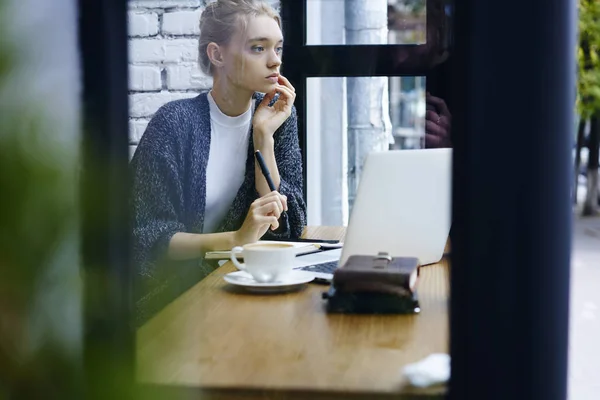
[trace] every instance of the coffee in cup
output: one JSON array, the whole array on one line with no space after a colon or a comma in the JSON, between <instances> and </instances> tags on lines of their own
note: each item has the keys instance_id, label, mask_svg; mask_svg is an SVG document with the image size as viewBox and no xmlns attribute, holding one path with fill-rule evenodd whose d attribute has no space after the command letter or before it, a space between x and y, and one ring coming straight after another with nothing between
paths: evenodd
<instances>
[{"instance_id":1,"label":"coffee in cup","mask_svg":"<svg viewBox=\"0 0 600 400\"><path fill-rule=\"evenodd\" d=\"M284 280L292 270L296 254L295 248L293 244L281 243L263 243L258 242L238 247L234 247L231 251L231 260L237 268L250 274L257 282L264 283L275 282ZM244 263L240 263L235 256L241 254L244 259Z\"/></svg>"}]
</instances>

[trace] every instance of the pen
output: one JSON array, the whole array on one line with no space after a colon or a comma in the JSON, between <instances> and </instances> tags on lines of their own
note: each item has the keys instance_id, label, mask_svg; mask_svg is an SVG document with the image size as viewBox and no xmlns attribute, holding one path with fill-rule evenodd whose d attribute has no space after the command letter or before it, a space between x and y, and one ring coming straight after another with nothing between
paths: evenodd
<instances>
[{"instance_id":1,"label":"pen","mask_svg":"<svg viewBox=\"0 0 600 400\"><path fill-rule=\"evenodd\" d=\"M290 238L288 239L279 239L279 241L294 242L307 242L314 243L333 244L337 244L341 241L337 240L323 239L317 239L297 238Z\"/></svg>"},{"instance_id":2,"label":"pen","mask_svg":"<svg viewBox=\"0 0 600 400\"><path fill-rule=\"evenodd\" d=\"M255 150L255 156L261 170L264 176L271 191L276 191L276 189L270 175L270 172L267 167L263 157L259 150Z\"/></svg>"},{"instance_id":3,"label":"pen","mask_svg":"<svg viewBox=\"0 0 600 400\"><path fill-rule=\"evenodd\" d=\"M270 175L270 172L267 167L263 157L259 150L255 150L255 156L263 175L264 176L271 191L276 191L276 189ZM284 210L280 216L284 216L286 213Z\"/></svg>"}]
</instances>

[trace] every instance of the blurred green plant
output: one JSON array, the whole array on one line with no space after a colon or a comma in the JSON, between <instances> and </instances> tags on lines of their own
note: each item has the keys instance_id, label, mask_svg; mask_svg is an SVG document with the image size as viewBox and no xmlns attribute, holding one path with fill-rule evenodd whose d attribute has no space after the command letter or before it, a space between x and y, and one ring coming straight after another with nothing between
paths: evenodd
<instances>
[{"instance_id":1,"label":"blurred green plant","mask_svg":"<svg viewBox=\"0 0 600 400\"><path fill-rule=\"evenodd\" d=\"M74 160L74 154L65 154L52 138L57 129L45 116L41 107L34 98L25 108L20 101L13 102L11 96L15 87L11 82L23 61L22 54L6 30L8 25L4 20L6 3L0 0L0 89L0 349L0 397L13 399L64 398L65 394L76 395L81 393L81 375L76 342L65 346L65 341L57 337L57 332L45 322L52 318L40 313L52 289L45 286L56 278L48 271L55 271L56 263L65 253L64 241L71 236L76 225L75 200L73 184L74 172L65 170L65 160Z\"/></svg>"},{"instance_id":2,"label":"blurred green plant","mask_svg":"<svg viewBox=\"0 0 600 400\"><path fill-rule=\"evenodd\" d=\"M596 0L579 0L579 45L577 49L578 78L577 83L577 98L576 105L580 118L580 122L577 137L575 164L575 182L578 183L580 152L583 145L585 125L588 120L590 121L590 133L587 143L588 151L587 180L586 197L582 210L582 216L591 216L599 214L600 191L599 182L600 137L600 2Z\"/></svg>"},{"instance_id":3,"label":"blurred green plant","mask_svg":"<svg viewBox=\"0 0 600 400\"><path fill-rule=\"evenodd\" d=\"M596 0L579 0L579 45L577 49L578 75L578 86L577 105L579 113L583 119L589 119L591 116L600 111L600 2Z\"/></svg>"},{"instance_id":4,"label":"blurred green plant","mask_svg":"<svg viewBox=\"0 0 600 400\"><path fill-rule=\"evenodd\" d=\"M413 15L421 15L425 13L426 11L426 0L404 0L404 4Z\"/></svg>"},{"instance_id":5,"label":"blurred green plant","mask_svg":"<svg viewBox=\"0 0 600 400\"><path fill-rule=\"evenodd\" d=\"M81 267L80 247L81 235L104 234L107 222L92 220L85 233L80 230L80 152L82 132L73 120L76 116L72 109L65 109L65 117L49 111L56 102L55 98L37 95L20 86L23 79L36 80L23 74L38 68L26 69L31 50L26 40L21 41L9 16L15 8L23 6L20 0L0 0L0 297L0 399L77 399L81 398L120 399L135 398L132 389L132 367L129 355L110 346L112 338L101 339L109 333L96 326L89 328L95 331L83 352L83 323L81 287L84 278L87 284L87 312L100 320L113 312L102 302L106 297L102 290L113 277L108 270L98 268L93 275ZM110 168L106 160L95 159L87 177L104 176L100 171ZM101 206L102 195L83 200L91 208ZM74 83L68 90L74 91L79 83Z\"/></svg>"}]
</instances>

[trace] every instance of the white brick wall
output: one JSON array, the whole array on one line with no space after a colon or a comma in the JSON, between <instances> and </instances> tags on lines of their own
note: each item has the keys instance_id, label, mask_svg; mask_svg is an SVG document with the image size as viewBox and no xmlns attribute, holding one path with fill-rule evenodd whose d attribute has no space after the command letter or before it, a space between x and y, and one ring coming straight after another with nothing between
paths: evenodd
<instances>
[{"instance_id":1,"label":"white brick wall","mask_svg":"<svg viewBox=\"0 0 600 400\"><path fill-rule=\"evenodd\" d=\"M145 12L143 11L139 12L133 11L128 12L128 27L130 36L135 37L143 37L154 36L158 34L159 30L159 23L158 14L153 12Z\"/></svg>"},{"instance_id":2,"label":"white brick wall","mask_svg":"<svg viewBox=\"0 0 600 400\"><path fill-rule=\"evenodd\" d=\"M158 66L144 65L130 65L129 72L129 89L132 91L156 91L162 88L161 70Z\"/></svg>"},{"instance_id":3,"label":"white brick wall","mask_svg":"<svg viewBox=\"0 0 600 400\"><path fill-rule=\"evenodd\" d=\"M135 38L130 40L129 55L131 63L138 64L151 64L155 65L174 64L182 62L196 62L198 59L198 39L186 38L157 38L146 39L148 38Z\"/></svg>"},{"instance_id":4,"label":"white brick wall","mask_svg":"<svg viewBox=\"0 0 600 400\"><path fill-rule=\"evenodd\" d=\"M167 79L166 83L169 90L184 90L188 88L195 89L200 89L208 87L212 84L212 79L200 71L196 64L186 64L182 63L177 65L171 65L166 67L167 75Z\"/></svg>"},{"instance_id":5,"label":"white brick wall","mask_svg":"<svg viewBox=\"0 0 600 400\"><path fill-rule=\"evenodd\" d=\"M195 92L180 92L166 91L167 90L156 93L135 93L130 96L130 118L140 118L149 120L156 111L164 104L170 101L193 97L198 94Z\"/></svg>"},{"instance_id":6,"label":"white brick wall","mask_svg":"<svg viewBox=\"0 0 600 400\"><path fill-rule=\"evenodd\" d=\"M130 120L129 137L132 153L143 134L149 121L158 108L168 101L196 96L200 91L208 89L212 86L212 78L203 74L197 64L198 54L199 17L204 6L215 0L128 0L129 56L129 79L130 101L129 110ZM279 0L267 0L277 8Z\"/></svg>"},{"instance_id":7,"label":"white brick wall","mask_svg":"<svg viewBox=\"0 0 600 400\"><path fill-rule=\"evenodd\" d=\"M129 130L132 142L137 143L141 137L145 130L148 124L148 122L144 120L136 120L132 119L129 123Z\"/></svg>"},{"instance_id":8,"label":"white brick wall","mask_svg":"<svg viewBox=\"0 0 600 400\"><path fill-rule=\"evenodd\" d=\"M133 9L138 8L149 8L162 9L176 7L183 7L196 8L204 4L206 2L203 0L129 0L129 8Z\"/></svg>"},{"instance_id":9,"label":"white brick wall","mask_svg":"<svg viewBox=\"0 0 600 400\"><path fill-rule=\"evenodd\" d=\"M163 35L199 35L199 20L201 13L200 9L196 11L180 11L170 12L163 15L162 30Z\"/></svg>"},{"instance_id":10,"label":"white brick wall","mask_svg":"<svg viewBox=\"0 0 600 400\"><path fill-rule=\"evenodd\" d=\"M142 136L150 119L159 107L172 100L196 96L199 91L211 88L212 79L201 73L197 65L198 53L199 17L206 0L130 0L128 4L129 54L129 88L130 92L129 107L130 122L129 129L129 136L131 155Z\"/></svg>"}]
</instances>

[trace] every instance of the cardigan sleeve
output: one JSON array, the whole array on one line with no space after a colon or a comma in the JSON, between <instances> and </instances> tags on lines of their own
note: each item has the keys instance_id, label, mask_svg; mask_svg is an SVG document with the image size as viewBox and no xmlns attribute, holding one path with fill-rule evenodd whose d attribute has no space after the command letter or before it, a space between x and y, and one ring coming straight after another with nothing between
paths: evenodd
<instances>
[{"instance_id":1,"label":"cardigan sleeve","mask_svg":"<svg viewBox=\"0 0 600 400\"><path fill-rule=\"evenodd\" d=\"M268 230L263 239L270 239L274 240L286 238L296 238L300 237L306 224L306 206L303 195L303 175L302 158L298 140L297 119L296 109L293 106L291 115L286 121L278 130L275 137L275 156L280 178L280 183L279 192L287 197L288 212L280 220L280 227L275 231Z\"/></svg>"},{"instance_id":2,"label":"cardigan sleeve","mask_svg":"<svg viewBox=\"0 0 600 400\"><path fill-rule=\"evenodd\" d=\"M181 174L181 167L178 163L176 140L178 131L176 110L167 105L157 111L148 126L138 146L131 162L132 184L131 194L133 257L138 273L143 276L156 279L155 275L158 264L166 255L171 237L176 233L186 230L182 219L183 209L183 194Z\"/></svg>"}]
</instances>

